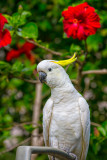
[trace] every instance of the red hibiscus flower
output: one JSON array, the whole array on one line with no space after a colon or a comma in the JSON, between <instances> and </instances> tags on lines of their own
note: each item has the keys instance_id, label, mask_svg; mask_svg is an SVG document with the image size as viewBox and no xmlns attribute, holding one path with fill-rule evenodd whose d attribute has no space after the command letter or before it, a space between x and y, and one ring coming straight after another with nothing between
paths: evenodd
<instances>
[{"instance_id":1,"label":"red hibiscus flower","mask_svg":"<svg viewBox=\"0 0 107 160\"><path fill-rule=\"evenodd\" d=\"M11 43L11 37L10 33L7 29L3 30L4 24L8 22L7 21L5 17L1 15L3 14L0 13L0 48L6 46Z\"/></svg>"},{"instance_id":2,"label":"red hibiscus flower","mask_svg":"<svg viewBox=\"0 0 107 160\"><path fill-rule=\"evenodd\" d=\"M11 37L10 33L6 28L4 31L0 32L0 48L6 46L11 43Z\"/></svg>"},{"instance_id":3,"label":"red hibiscus flower","mask_svg":"<svg viewBox=\"0 0 107 160\"><path fill-rule=\"evenodd\" d=\"M11 61L13 59L18 57L22 54L24 53L29 60L33 63L35 62L35 57L31 52L33 48L34 50L35 46L35 45L29 42L25 42L22 46L19 45L17 50L13 49L7 53L6 59L7 61Z\"/></svg>"},{"instance_id":4,"label":"red hibiscus flower","mask_svg":"<svg viewBox=\"0 0 107 160\"><path fill-rule=\"evenodd\" d=\"M77 39L78 38L79 40L83 40L83 39L85 40L88 36L96 33L97 29L101 27L100 24L100 19L97 13L95 13L95 9L93 7L89 6L87 2L86 2L84 3L83 3L74 7L70 6L69 5L68 9L62 12L62 16L64 17L63 23L64 27L64 31L67 35L68 39L69 37L73 37L73 39Z\"/></svg>"}]
</instances>

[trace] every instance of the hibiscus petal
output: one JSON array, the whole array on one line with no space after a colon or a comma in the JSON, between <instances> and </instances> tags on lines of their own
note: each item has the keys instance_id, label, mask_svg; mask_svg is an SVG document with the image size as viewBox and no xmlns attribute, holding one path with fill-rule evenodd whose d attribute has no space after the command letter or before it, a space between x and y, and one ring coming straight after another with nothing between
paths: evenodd
<instances>
[{"instance_id":1,"label":"hibiscus petal","mask_svg":"<svg viewBox=\"0 0 107 160\"><path fill-rule=\"evenodd\" d=\"M66 19L68 19L70 15L69 11L67 10L66 10L62 12L62 16Z\"/></svg>"},{"instance_id":2,"label":"hibiscus petal","mask_svg":"<svg viewBox=\"0 0 107 160\"><path fill-rule=\"evenodd\" d=\"M24 50L24 52L32 51L31 50L35 48L35 45L34 44L29 42L25 42L23 46L22 45L22 49Z\"/></svg>"},{"instance_id":3,"label":"hibiscus petal","mask_svg":"<svg viewBox=\"0 0 107 160\"><path fill-rule=\"evenodd\" d=\"M16 50L12 49L11 51L7 53L6 60L9 61L20 56L21 54L25 54L26 56L31 62L33 64L35 60L35 57L31 52L32 49L35 48L35 45L29 42L26 42L21 46L18 45L19 48Z\"/></svg>"},{"instance_id":4,"label":"hibiscus petal","mask_svg":"<svg viewBox=\"0 0 107 160\"><path fill-rule=\"evenodd\" d=\"M66 35L71 36L75 39L77 38L77 34L78 26L77 24L73 24L69 27L71 28L68 28L68 34Z\"/></svg>"},{"instance_id":5,"label":"hibiscus petal","mask_svg":"<svg viewBox=\"0 0 107 160\"><path fill-rule=\"evenodd\" d=\"M79 40L83 40L84 38L84 41L87 37L84 30L83 26L79 25L77 36Z\"/></svg>"},{"instance_id":6,"label":"hibiscus petal","mask_svg":"<svg viewBox=\"0 0 107 160\"><path fill-rule=\"evenodd\" d=\"M0 13L0 31L2 31L5 23L7 23L7 19Z\"/></svg>"},{"instance_id":7,"label":"hibiscus petal","mask_svg":"<svg viewBox=\"0 0 107 160\"><path fill-rule=\"evenodd\" d=\"M15 50L13 49L7 53L6 58L7 61L11 61L11 60L20 56L21 52L19 50Z\"/></svg>"},{"instance_id":8,"label":"hibiscus petal","mask_svg":"<svg viewBox=\"0 0 107 160\"><path fill-rule=\"evenodd\" d=\"M11 43L11 37L10 33L6 28L2 33L1 31L0 40L0 48L6 46Z\"/></svg>"}]
</instances>

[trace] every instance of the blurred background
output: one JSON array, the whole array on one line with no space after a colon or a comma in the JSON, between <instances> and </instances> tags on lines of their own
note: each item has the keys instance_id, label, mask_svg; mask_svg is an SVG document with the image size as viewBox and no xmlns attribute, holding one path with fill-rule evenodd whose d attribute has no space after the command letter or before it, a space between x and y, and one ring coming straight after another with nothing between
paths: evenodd
<instances>
[{"instance_id":1,"label":"blurred background","mask_svg":"<svg viewBox=\"0 0 107 160\"><path fill-rule=\"evenodd\" d=\"M31 0L33 1L27 0L22 1L18 0L9 0L7 1L0 1L0 13L5 14L12 16L14 13L19 12L23 10L28 12L30 16L26 17L26 23L30 22L35 23L38 29L38 43L46 48L50 48L55 51L63 53L61 56L50 53L40 47L36 46L31 50L32 58L28 56L24 51L18 56L7 63L6 58L8 52L12 49L18 50L18 47L23 45L26 40L16 35L16 32L11 33L12 35L12 41L11 45L0 49L0 60L3 62L0 65L0 160L10 159L13 160L15 159L16 147L20 145L44 145L42 135L42 113L43 107L50 95L50 89L45 84L35 83L39 76L36 73L36 67L38 63L42 60L47 59L54 59L56 60L65 59L66 56L72 56L74 52L77 52L78 57L81 62L84 61L84 41L75 40L71 38L67 39L64 33L63 35L63 25L61 19L61 14L64 9L71 5L74 6L86 1L83 0L74 2L73 0ZM100 159L107 160L107 74L85 74L81 77L81 81L78 88L75 82L76 77L77 79L78 65L74 64L66 68L66 69L75 86L78 90L86 99L90 107L92 125L91 126L91 131L90 144L88 153L87 160L102 160ZM106 1L102 0L87 0L88 4L94 7L101 19L101 27L96 34L91 36L87 40L88 52L87 61L81 71L95 70L99 70L107 68L107 9L107 5ZM46 160L49 158L45 155L39 155L32 158L33 159L42 160ZM10 27L6 26L10 29L10 32L12 32ZM18 29L20 32L20 27Z\"/></svg>"}]
</instances>

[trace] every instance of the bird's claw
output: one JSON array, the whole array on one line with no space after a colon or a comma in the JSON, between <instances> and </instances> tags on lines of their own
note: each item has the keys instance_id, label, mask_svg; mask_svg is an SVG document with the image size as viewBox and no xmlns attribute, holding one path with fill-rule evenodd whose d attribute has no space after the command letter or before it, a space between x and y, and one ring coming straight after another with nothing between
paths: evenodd
<instances>
[{"instance_id":1,"label":"bird's claw","mask_svg":"<svg viewBox=\"0 0 107 160\"><path fill-rule=\"evenodd\" d=\"M55 160L55 157L53 155L52 160Z\"/></svg>"},{"instance_id":2,"label":"bird's claw","mask_svg":"<svg viewBox=\"0 0 107 160\"><path fill-rule=\"evenodd\" d=\"M72 156L76 159L74 160L78 160L76 155L72 153L68 153L68 155Z\"/></svg>"}]
</instances>

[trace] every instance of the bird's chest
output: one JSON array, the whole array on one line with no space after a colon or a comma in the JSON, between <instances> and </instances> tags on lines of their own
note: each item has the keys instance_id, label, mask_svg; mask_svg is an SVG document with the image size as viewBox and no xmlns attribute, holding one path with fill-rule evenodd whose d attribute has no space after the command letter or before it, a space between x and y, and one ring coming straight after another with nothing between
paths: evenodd
<instances>
[{"instance_id":1,"label":"bird's chest","mask_svg":"<svg viewBox=\"0 0 107 160\"><path fill-rule=\"evenodd\" d=\"M65 136L67 135L69 136L73 135L74 137L76 130L80 128L80 116L79 112L78 103L76 102L72 102L66 103L60 102L62 103L56 104L54 105L53 109L51 122L50 127L50 135L55 136L61 135L65 135Z\"/></svg>"}]
</instances>

